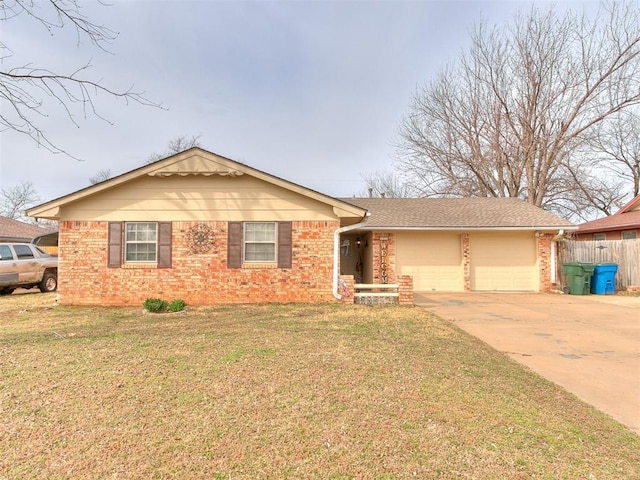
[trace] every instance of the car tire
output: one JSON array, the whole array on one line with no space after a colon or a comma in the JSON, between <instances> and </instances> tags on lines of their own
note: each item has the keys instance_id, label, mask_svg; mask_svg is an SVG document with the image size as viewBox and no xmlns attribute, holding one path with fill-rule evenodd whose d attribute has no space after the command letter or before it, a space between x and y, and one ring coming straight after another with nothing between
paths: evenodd
<instances>
[{"instance_id":1,"label":"car tire","mask_svg":"<svg viewBox=\"0 0 640 480\"><path fill-rule=\"evenodd\" d=\"M12 294L15 289L13 288L3 288L5 289L0 289L0 295L8 295Z\"/></svg>"},{"instance_id":2,"label":"car tire","mask_svg":"<svg viewBox=\"0 0 640 480\"><path fill-rule=\"evenodd\" d=\"M38 287L43 293L56 291L57 287L57 276L52 273L44 273L42 280L38 285Z\"/></svg>"}]
</instances>

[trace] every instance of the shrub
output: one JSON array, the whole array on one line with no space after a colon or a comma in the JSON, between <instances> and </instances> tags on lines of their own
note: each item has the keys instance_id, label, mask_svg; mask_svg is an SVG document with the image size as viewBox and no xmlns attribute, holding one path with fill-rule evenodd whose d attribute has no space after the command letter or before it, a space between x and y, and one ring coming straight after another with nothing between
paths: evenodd
<instances>
[{"instance_id":1,"label":"shrub","mask_svg":"<svg viewBox=\"0 0 640 480\"><path fill-rule=\"evenodd\" d=\"M167 311L168 306L167 302L161 299L157 298L147 298L143 305L146 310L154 313Z\"/></svg>"},{"instance_id":2,"label":"shrub","mask_svg":"<svg viewBox=\"0 0 640 480\"><path fill-rule=\"evenodd\" d=\"M177 312L181 311L185 308L186 304L185 300L179 299L174 299L168 306L169 311L173 312Z\"/></svg>"}]
</instances>

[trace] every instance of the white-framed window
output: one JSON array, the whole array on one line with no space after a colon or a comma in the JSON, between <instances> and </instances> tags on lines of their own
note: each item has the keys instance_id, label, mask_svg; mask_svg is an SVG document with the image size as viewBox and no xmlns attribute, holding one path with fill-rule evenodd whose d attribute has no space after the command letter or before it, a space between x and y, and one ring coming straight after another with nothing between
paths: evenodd
<instances>
[{"instance_id":1,"label":"white-framed window","mask_svg":"<svg viewBox=\"0 0 640 480\"><path fill-rule=\"evenodd\" d=\"M244 222L244 262L276 262L277 230L277 226L276 222Z\"/></svg>"},{"instance_id":2,"label":"white-framed window","mask_svg":"<svg viewBox=\"0 0 640 480\"><path fill-rule=\"evenodd\" d=\"M596 241L602 241L606 240L606 233L596 233L594 234L593 235L593 240Z\"/></svg>"},{"instance_id":3,"label":"white-framed window","mask_svg":"<svg viewBox=\"0 0 640 480\"><path fill-rule=\"evenodd\" d=\"M127 222L125 225L125 262L156 262L157 258L157 223L153 222Z\"/></svg>"},{"instance_id":4,"label":"white-framed window","mask_svg":"<svg viewBox=\"0 0 640 480\"><path fill-rule=\"evenodd\" d=\"M637 231L635 230L631 230L627 231L623 231L621 232L621 236L622 240L627 240L636 239L637 237Z\"/></svg>"}]
</instances>

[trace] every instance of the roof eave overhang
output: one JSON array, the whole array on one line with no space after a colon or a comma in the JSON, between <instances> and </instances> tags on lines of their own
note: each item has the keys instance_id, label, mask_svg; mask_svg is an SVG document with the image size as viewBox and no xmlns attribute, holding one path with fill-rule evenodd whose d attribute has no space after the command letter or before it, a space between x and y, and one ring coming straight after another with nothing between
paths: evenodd
<instances>
[{"instance_id":1,"label":"roof eave overhang","mask_svg":"<svg viewBox=\"0 0 640 480\"><path fill-rule=\"evenodd\" d=\"M59 218L60 210L60 206L49 206L48 204L45 204L26 210L26 214L31 217L38 218L42 218L52 220L56 220Z\"/></svg>"},{"instance_id":2,"label":"roof eave overhang","mask_svg":"<svg viewBox=\"0 0 640 480\"><path fill-rule=\"evenodd\" d=\"M0 243L6 242L7 243L31 243L32 239L31 237L15 236L0 236Z\"/></svg>"},{"instance_id":3,"label":"roof eave overhang","mask_svg":"<svg viewBox=\"0 0 640 480\"><path fill-rule=\"evenodd\" d=\"M617 225L597 228L579 229L575 232L578 234L587 234L603 232L619 231L639 229L640 225L636 224L632 224L628 225Z\"/></svg>"},{"instance_id":4,"label":"roof eave overhang","mask_svg":"<svg viewBox=\"0 0 640 480\"><path fill-rule=\"evenodd\" d=\"M408 226L401 227L397 226L372 226L364 225L358 230L367 231L375 231L379 230L390 231L471 231L547 231L554 232L560 230L570 231L577 230L578 226L568 226L564 225L556 226L503 226L499 227L491 226Z\"/></svg>"}]
</instances>

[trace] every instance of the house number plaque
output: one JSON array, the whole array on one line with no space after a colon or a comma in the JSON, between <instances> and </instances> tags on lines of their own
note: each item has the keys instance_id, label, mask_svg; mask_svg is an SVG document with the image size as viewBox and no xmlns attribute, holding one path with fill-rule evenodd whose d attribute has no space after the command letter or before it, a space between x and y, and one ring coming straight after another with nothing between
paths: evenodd
<instances>
[{"instance_id":1,"label":"house number plaque","mask_svg":"<svg viewBox=\"0 0 640 480\"><path fill-rule=\"evenodd\" d=\"M187 240L191 253L198 254L208 253L213 247L215 238L212 229L206 225L201 223L193 226L187 231Z\"/></svg>"}]
</instances>

